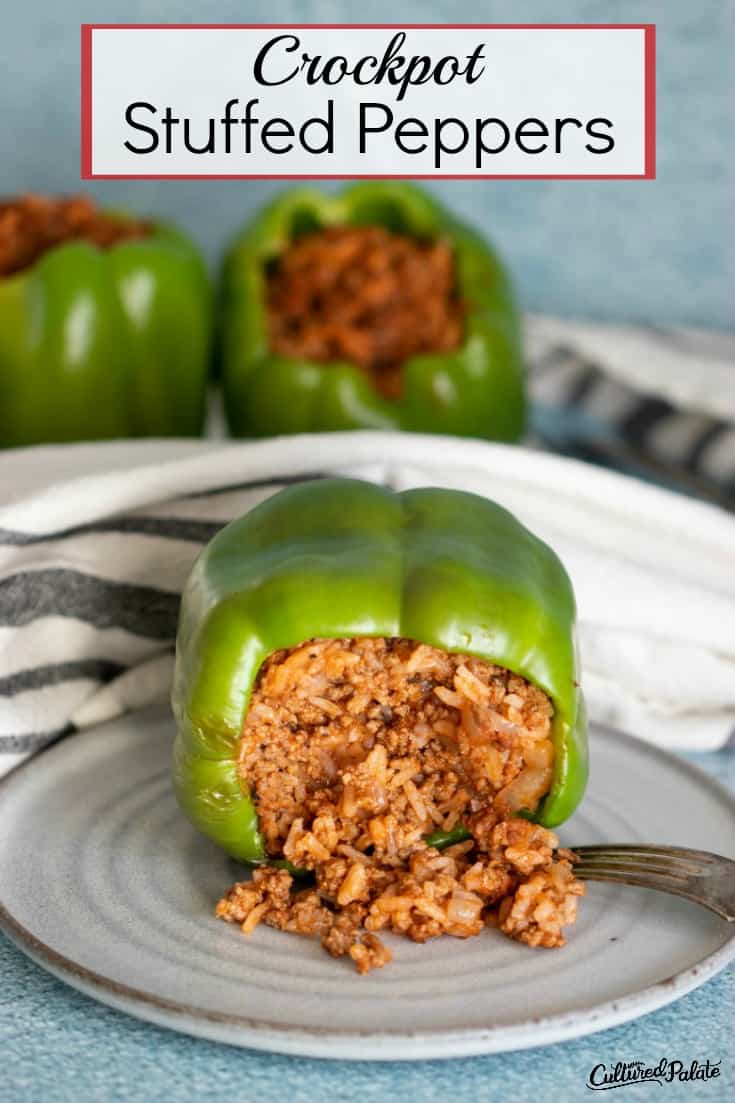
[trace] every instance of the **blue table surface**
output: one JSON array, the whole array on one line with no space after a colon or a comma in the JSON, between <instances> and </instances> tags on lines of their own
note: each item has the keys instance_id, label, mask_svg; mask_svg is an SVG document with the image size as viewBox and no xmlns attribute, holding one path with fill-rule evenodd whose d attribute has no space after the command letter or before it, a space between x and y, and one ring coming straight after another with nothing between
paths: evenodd
<instances>
[{"instance_id":1,"label":"blue table surface","mask_svg":"<svg viewBox=\"0 0 735 1103\"><path fill-rule=\"evenodd\" d=\"M577 1040L525 1051L477 1058L411 1063L368 1063L294 1058L233 1048L160 1029L104 1007L49 976L0 935L0 1101L60 1101L165 1101L172 1103L191 1100L276 1101L362 1100L368 1103L404 1097L423 1103L471 1100L555 1101L566 1103L592 1098L585 1082L594 1064L638 1060L653 1066L663 1057L684 1062L722 1061L720 1078L703 1081L623 1086L613 1099L626 1103L643 1100L714 1101L735 1099L735 1054L731 1045L735 1023L735 969L731 967L676 1003L628 1024ZM735 751L685 756L735 790Z\"/></svg>"}]
</instances>

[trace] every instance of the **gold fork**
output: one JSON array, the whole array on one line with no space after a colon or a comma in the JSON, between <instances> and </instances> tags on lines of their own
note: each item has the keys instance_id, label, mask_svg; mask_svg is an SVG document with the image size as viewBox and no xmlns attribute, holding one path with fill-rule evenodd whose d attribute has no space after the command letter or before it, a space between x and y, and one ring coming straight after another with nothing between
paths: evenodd
<instances>
[{"instance_id":1,"label":"gold fork","mask_svg":"<svg viewBox=\"0 0 735 1103\"><path fill-rule=\"evenodd\" d=\"M699 850L676 847L621 844L605 844L570 848L581 858L573 870L579 879L622 883L657 890L683 897L711 910L729 922L735 922L735 861L720 855Z\"/></svg>"}]
</instances>

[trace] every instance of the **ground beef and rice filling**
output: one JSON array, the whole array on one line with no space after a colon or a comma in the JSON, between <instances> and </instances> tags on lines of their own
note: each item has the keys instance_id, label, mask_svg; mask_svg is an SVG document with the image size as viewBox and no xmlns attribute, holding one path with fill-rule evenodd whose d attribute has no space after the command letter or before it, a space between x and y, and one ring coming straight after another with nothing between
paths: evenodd
<instances>
[{"instance_id":1,"label":"ground beef and rice filling","mask_svg":"<svg viewBox=\"0 0 735 1103\"><path fill-rule=\"evenodd\" d=\"M0 202L0 277L12 275L29 267L51 248L69 240L84 240L104 249L123 241L143 238L150 234L152 228L146 222L116 218L99 209L91 198L84 196L75 196L54 198L29 194L13 199Z\"/></svg>"},{"instance_id":2,"label":"ground beef and rice filling","mask_svg":"<svg viewBox=\"0 0 735 1103\"><path fill-rule=\"evenodd\" d=\"M563 928L574 922L583 886L573 875L574 854L558 848L554 833L515 815L520 809L534 809L552 783L551 706L544 692L498 666L403 639L316 640L271 655L260 670L244 725L238 766L254 797L267 852L313 874L313 886L305 887L284 868L257 868L251 880L235 884L217 905L217 915L250 933L260 921L286 931L320 936L323 946L335 956L349 954L361 974L385 964L392 956L376 932L391 931L421 942L443 933L466 938L491 925L532 946L556 947L564 944ZM463 825L473 837L440 851L426 843L425 837Z\"/></svg>"},{"instance_id":3,"label":"ground beef and rice filling","mask_svg":"<svg viewBox=\"0 0 735 1103\"><path fill-rule=\"evenodd\" d=\"M298 238L269 269L267 284L267 312L271 349L285 357L327 363L345 360L361 368L378 391L390 399L402 394L402 364L414 355L447 352L457 348L463 340L463 308L457 294L454 254L446 241L424 242L374 226L344 227L327 228Z\"/></svg>"}]
</instances>

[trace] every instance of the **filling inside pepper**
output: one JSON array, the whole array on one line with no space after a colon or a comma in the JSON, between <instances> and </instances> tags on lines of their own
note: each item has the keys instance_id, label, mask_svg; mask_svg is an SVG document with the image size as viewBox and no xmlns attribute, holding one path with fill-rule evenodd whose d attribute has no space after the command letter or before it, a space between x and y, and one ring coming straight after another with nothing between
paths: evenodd
<instances>
[{"instance_id":1,"label":"filling inside pepper","mask_svg":"<svg viewBox=\"0 0 735 1103\"><path fill-rule=\"evenodd\" d=\"M104 249L123 241L147 236L152 230L147 223L116 218L98 209L93 200L85 196L51 198L33 195L26 195L0 203L0 277L11 275L31 266L46 252L55 246L72 239L82 239Z\"/></svg>"},{"instance_id":2,"label":"filling inside pepper","mask_svg":"<svg viewBox=\"0 0 735 1103\"><path fill-rule=\"evenodd\" d=\"M239 769L254 798L267 852L313 874L314 885L307 887L284 868L257 868L251 880L234 885L217 905L217 915L250 933L260 921L290 932L320 935L324 947L335 956L349 954L361 974L385 964L392 956L376 932L393 931L420 942L443 933L466 938L491 925L532 946L556 947L564 944L563 927L574 922L582 884L573 877L574 854L557 848L556 835L516 814L535 809L551 785L554 753L551 737L552 704L541 690L498 666L403 639L313 640L270 656L260 670L244 724L239 751ZM465 827L465 838L440 850L441 836Z\"/></svg>"},{"instance_id":3,"label":"filling inside pepper","mask_svg":"<svg viewBox=\"0 0 735 1103\"><path fill-rule=\"evenodd\" d=\"M289 359L305 359L322 363L347 361L363 369L378 391L389 398L401 395L401 366L411 356L451 351L459 346L463 337L463 310L457 294L454 258L450 246L444 241L424 242L374 226L326 228L300 237L276 260L267 276L267 312L271 348Z\"/></svg>"}]
</instances>

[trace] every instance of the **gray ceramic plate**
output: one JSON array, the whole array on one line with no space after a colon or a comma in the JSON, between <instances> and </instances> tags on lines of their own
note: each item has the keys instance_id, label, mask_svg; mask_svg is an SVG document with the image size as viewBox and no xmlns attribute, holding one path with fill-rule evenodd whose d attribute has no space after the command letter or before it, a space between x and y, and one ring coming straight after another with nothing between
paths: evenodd
<instances>
[{"instance_id":1,"label":"gray ceramic plate","mask_svg":"<svg viewBox=\"0 0 735 1103\"><path fill-rule=\"evenodd\" d=\"M9 776L0 787L0 922L22 949L49 971L95 998L137 1016L188 1033L249 1047L322 1057L408 1059L476 1054L528 1047L597 1031L650 1011L697 987L735 956L735 930L715 916L675 898L626 887L591 885L565 949L558 951L530 950L490 930L465 942L444 938L422 946L393 937L394 964L362 979L347 961L331 959L314 941L259 927L249 939L212 917L220 891L243 873L183 820L168 781L173 722L164 713L148 711L65 740ZM678 760L631 738L598 729L592 734L593 776L582 809L560 834L566 843L609 841L669 842L735 854L735 800L707 777Z\"/></svg>"}]
</instances>

